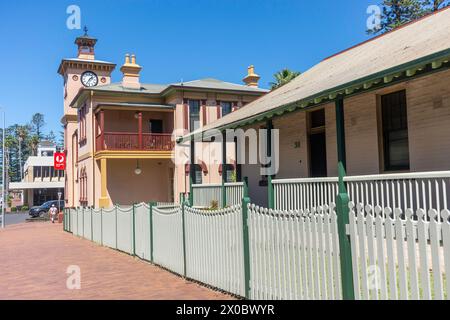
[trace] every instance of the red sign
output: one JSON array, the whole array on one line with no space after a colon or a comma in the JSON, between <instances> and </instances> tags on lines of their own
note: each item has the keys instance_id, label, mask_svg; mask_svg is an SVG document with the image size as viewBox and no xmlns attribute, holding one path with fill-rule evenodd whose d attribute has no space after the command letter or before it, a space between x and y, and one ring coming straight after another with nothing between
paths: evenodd
<instances>
[{"instance_id":1,"label":"red sign","mask_svg":"<svg viewBox=\"0 0 450 320\"><path fill-rule=\"evenodd\" d=\"M66 157L65 153L55 153L54 156L54 169L57 170L65 170L66 164Z\"/></svg>"}]
</instances>

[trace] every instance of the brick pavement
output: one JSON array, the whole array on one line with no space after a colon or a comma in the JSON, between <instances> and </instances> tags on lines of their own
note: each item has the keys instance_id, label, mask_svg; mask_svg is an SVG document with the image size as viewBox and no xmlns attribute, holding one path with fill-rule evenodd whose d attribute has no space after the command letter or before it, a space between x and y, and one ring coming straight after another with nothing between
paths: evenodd
<instances>
[{"instance_id":1,"label":"brick pavement","mask_svg":"<svg viewBox=\"0 0 450 320\"><path fill-rule=\"evenodd\" d=\"M165 300L180 299L184 300L211 299L232 299L232 297L185 280L169 272L133 257L73 236L64 232L61 224L41 223L24 223L8 227L4 230L0 230L0 299L37 299L41 300L64 299L126 299ZM78 265L81 270L81 290L69 290L66 286L66 281L69 276L66 272L69 265Z\"/></svg>"}]
</instances>

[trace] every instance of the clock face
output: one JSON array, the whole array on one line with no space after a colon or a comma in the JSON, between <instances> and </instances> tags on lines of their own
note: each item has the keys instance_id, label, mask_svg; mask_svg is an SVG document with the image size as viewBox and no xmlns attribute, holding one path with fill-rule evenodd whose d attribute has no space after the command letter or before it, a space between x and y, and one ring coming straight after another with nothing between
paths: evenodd
<instances>
[{"instance_id":1,"label":"clock face","mask_svg":"<svg viewBox=\"0 0 450 320\"><path fill-rule=\"evenodd\" d=\"M87 71L82 74L81 79L82 84L87 87L92 87L97 85L98 83L98 79L97 75L93 72L89 71Z\"/></svg>"}]
</instances>

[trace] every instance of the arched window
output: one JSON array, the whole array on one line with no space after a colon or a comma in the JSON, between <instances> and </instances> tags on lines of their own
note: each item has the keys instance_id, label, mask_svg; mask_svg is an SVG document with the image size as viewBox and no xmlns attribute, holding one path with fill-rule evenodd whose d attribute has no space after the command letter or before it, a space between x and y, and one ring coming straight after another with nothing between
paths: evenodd
<instances>
[{"instance_id":1,"label":"arched window","mask_svg":"<svg viewBox=\"0 0 450 320\"><path fill-rule=\"evenodd\" d=\"M83 206L87 206L87 201L88 203L87 196L87 174L86 169L87 168L83 167L80 172L79 182L80 196L80 205Z\"/></svg>"}]
</instances>

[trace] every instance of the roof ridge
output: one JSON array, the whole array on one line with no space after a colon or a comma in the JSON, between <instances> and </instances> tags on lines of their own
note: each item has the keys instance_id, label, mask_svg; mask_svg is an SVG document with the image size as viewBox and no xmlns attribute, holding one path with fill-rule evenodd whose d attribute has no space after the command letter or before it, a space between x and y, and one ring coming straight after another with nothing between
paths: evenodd
<instances>
[{"instance_id":1,"label":"roof ridge","mask_svg":"<svg viewBox=\"0 0 450 320\"><path fill-rule=\"evenodd\" d=\"M399 31L399 30L416 23L436 15L448 9L450 9L450 5L433 12L427 14L422 17L408 22L404 24L385 33L376 36L345 49L323 59L322 61L325 61L337 56L354 49L363 45L367 43L369 43L385 36L392 33Z\"/></svg>"}]
</instances>

